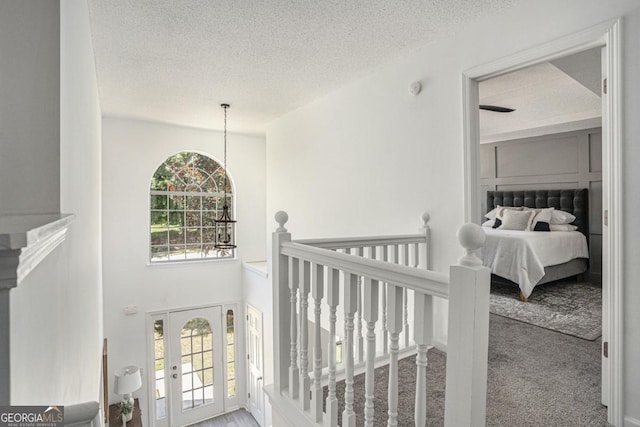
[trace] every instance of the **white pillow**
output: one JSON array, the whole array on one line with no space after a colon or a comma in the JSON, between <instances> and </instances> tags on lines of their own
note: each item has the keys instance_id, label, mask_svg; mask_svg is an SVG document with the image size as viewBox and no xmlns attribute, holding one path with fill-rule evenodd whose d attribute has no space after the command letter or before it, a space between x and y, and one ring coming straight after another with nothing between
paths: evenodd
<instances>
[{"instance_id":1,"label":"white pillow","mask_svg":"<svg viewBox=\"0 0 640 427\"><path fill-rule=\"evenodd\" d=\"M498 205L496 209L497 209L496 215L495 218L495 224L494 222L493 228L499 228L502 222L502 218L505 211L510 210L517 211L521 211L525 208L523 207L516 207L502 206Z\"/></svg>"},{"instance_id":2,"label":"white pillow","mask_svg":"<svg viewBox=\"0 0 640 427\"><path fill-rule=\"evenodd\" d=\"M535 213L533 217L531 218L531 222L528 228L529 231L550 231L550 226L549 226L554 209L553 207L549 207L551 208L532 209Z\"/></svg>"},{"instance_id":3,"label":"white pillow","mask_svg":"<svg viewBox=\"0 0 640 427\"><path fill-rule=\"evenodd\" d=\"M485 217L486 218L490 220L495 220L496 217L499 209L499 207L497 207L492 210L484 215Z\"/></svg>"},{"instance_id":4,"label":"white pillow","mask_svg":"<svg viewBox=\"0 0 640 427\"><path fill-rule=\"evenodd\" d=\"M551 224L550 227L550 231L574 231L578 229L578 227L573 225L567 224L560 225L558 224Z\"/></svg>"},{"instance_id":5,"label":"white pillow","mask_svg":"<svg viewBox=\"0 0 640 427\"><path fill-rule=\"evenodd\" d=\"M575 220L576 218L575 216L567 212L560 210L554 210L551 217L551 221L550 224L554 224L559 225L569 224Z\"/></svg>"},{"instance_id":6,"label":"white pillow","mask_svg":"<svg viewBox=\"0 0 640 427\"><path fill-rule=\"evenodd\" d=\"M483 223L482 224L483 227L487 227L492 228L494 226L495 220L493 219L489 219Z\"/></svg>"},{"instance_id":7,"label":"white pillow","mask_svg":"<svg viewBox=\"0 0 640 427\"><path fill-rule=\"evenodd\" d=\"M501 206L499 204L496 209L497 209L496 218L500 218L501 219L504 214L505 211L510 210L517 211L521 211L525 209L525 208L521 206L521 207Z\"/></svg>"},{"instance_id":8,"label":"white pillow","mask_svg":"<svg viewBox=\"0 0 640 427\"><path fill-rule=\"evenodd\" d=\"M530 224L531 218L535 213L535 211L529 210L524 211L508 210L504 210L502 217L502 223L497 229L512 230L526 230Z\"/></svg>"}]
</instances>

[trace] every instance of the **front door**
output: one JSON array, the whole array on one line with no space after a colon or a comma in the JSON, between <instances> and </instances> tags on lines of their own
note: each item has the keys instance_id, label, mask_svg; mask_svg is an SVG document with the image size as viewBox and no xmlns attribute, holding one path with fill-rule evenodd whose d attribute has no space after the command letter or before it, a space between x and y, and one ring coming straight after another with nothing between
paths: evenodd
<instances>
[{"instance_id":1,"label":"front door","mask_svg":"<svg viewBox=\"0 0 640 427\"><path fill-rule=\"evenodd\" d=\"M183 426L212 417L224 411L223 346L222 317L221 307L218 306L170 313L170 344L169 377L171 392L171 426Z\"/></svg>"},{"instance_id":2,"label":"front door","mask_svg":"<svg viewBox=\"0 0 640 427\"><path fill-rule=\"evenodd\" d=\"M264 412L263 371L263 345L262 322L262 313L250 305L247 305L247 315L248 364L249 390L248 403L249 411L262 427L264 427Z\"/></svg>"}]
</instances>

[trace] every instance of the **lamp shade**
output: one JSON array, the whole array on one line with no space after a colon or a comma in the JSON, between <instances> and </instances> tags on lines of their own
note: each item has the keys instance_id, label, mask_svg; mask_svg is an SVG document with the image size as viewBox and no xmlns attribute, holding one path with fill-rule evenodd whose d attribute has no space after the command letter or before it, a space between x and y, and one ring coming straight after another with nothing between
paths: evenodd
<instances>
[{"instance_id":1,"label":"lamp shade","mask_svg":"<svg viewBox=\"0 0 640 427\"><path fill-rule=\"evenodd\" d=\"M121 395L132 393L141 387L141 377L140 368L136 366L127 366L123 368L117 369L114 374L115 375L114 392Z\"/></svg>"}]
</instances>

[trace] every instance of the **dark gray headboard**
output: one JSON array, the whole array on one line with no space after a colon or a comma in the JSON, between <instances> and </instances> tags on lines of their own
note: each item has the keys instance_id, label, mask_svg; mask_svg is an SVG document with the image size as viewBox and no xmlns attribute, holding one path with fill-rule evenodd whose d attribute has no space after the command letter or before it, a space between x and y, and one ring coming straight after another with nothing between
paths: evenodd
<instances>
[{"instance_id":1,"label":"dark gray headboard","mask_svg":"<svg viewBox=\"0 0 640 427\"><path fill-rule=\"evenodd\" d=\"M496 206L524 206L532 208L542 208L553 207L571 213L577 218L572 224L577 226L579 231L589 238L589 214L588 209L589 205L587 189L568 189L564 190L533 190L511 191L487 191L487 211L493 210Z\"/></svg>"}]
</instances>

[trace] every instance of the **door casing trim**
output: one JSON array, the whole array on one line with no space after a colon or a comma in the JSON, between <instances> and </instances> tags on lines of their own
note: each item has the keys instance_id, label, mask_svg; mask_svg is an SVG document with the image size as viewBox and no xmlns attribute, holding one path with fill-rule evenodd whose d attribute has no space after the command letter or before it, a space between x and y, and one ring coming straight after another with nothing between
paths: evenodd
<instances>
[{"instance_id":1,"label":"door casing trim","mask_svg":"<svg viewBox=\"0 0 640 427\"><path fill-rule=\"evenodd\" d=\"M609 237L603 244L603 253L608 252L608 267L607 275L609 286L608 296L609 306L608 312L609 358L609 394L608 423L623 426L623 343L622 328L624 316L623 310L622 287L623 234L622 187L623 168L622 155L621 50L620 36L621 32L621 19L614 19L491 62L466 70L462 75L463 113L464 188L465 202L465 222L478 222L481 216L480 207L479 146L478 82L516 70L597 47L608 47L605 62L608 78L607 103L603 111L608 120L608 127L603 136L603 149L606 155L607 171L602 181L610 196L603 207L609 214Z\"/></svg>"}]
</instances>

